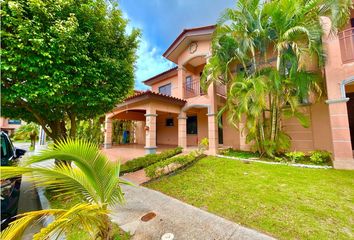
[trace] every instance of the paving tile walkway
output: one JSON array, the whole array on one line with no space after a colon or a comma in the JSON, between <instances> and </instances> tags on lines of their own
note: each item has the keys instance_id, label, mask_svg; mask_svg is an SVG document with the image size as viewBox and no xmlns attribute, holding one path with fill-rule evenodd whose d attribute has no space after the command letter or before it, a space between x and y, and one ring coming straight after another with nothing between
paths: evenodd
<instances>
[{"instance_id":1,"label":"paving tile walkway","mask_svg":"<svg viewBox=\"0 0 354 240\"><path fill-rule=\"evenodd\" d=\"M174 240L233 240L239 239L246 240L253 240L260 239L269 240L274 238L256 231L239 225L235 223L187 204L156 191L139 186L129 186L123 185L123 190L125 194L126 204L112 208L112 220L121 226L123 230L134 233L133 240L159 240L165 233L172 233L174 236ZM157 216L146 222L140 220L143 216L152 212Z\"/></svg>"}]
</instances>

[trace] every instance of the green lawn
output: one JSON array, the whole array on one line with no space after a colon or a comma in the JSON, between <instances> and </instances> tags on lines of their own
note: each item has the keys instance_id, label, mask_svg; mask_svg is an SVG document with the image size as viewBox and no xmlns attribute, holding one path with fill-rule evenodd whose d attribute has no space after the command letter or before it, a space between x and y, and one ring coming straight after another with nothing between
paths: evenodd
<instances>
[{"instance_id":1,"label":"green lawn","mask_svg":"<svg viewBox=\"0 0 354 240\"><path fill-rule=\"evenodd\" d=\"M330 169L309 169L278 165L271 165L259 163L246 164L240 161L210 157L201 160L191 167L172 176L165 177L149 183L147 187L160 191L200 208L224 217L235 222L261 231L282 239L354 239L354 171L342 171Z\"/></svg>"}]
</instances>

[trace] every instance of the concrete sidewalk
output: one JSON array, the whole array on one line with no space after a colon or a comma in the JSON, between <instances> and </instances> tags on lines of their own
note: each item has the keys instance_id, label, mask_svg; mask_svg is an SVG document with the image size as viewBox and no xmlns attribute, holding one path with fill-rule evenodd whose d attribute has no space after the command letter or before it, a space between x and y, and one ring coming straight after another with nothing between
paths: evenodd
<instances>
[{"instance_id":1,"label":"concrete sidewalk","mask_svg":"<svg viewBox=\"0 0 354 240\"><path fill-rule=\"evenodd\" d=\"M245 227L239 225L235 223L187 204L156 191L139 186L135 187L123 185L122 187L125 194L126 204L122 206L117 206L113 209L112 220L121 226L123 230L128 231L134 234L132 240L157 240L167 233L172 233L174 236L173 240L233 240L240 239L244 240L267 239L274 239L274 238ZM140 219L145 215L152 212L157 216L145 222Z\"/></svg>"}]
</instances>

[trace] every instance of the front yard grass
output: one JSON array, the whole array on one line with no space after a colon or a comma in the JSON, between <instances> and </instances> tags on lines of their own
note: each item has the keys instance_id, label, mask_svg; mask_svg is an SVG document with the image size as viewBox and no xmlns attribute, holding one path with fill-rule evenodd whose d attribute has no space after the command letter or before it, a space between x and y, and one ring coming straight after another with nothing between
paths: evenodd
<instances>
[{"instance_id":1,"label":"front yard grass","mask_svg":"<svg viewBox=\"0 0 354 240\"><path fill-rule=\"evenodd\" d=\"M213 157L206 157L191 167L172 176L167 176L155 181L146 184L147 187L160 191L195 206L218 215L235 222L255 229L281 239L354 239L354 171L344 171L329 169L309 169L278 165L271 165L259 163L252 163L246 164L240 161Z\"/></svg>"}]
</instances>

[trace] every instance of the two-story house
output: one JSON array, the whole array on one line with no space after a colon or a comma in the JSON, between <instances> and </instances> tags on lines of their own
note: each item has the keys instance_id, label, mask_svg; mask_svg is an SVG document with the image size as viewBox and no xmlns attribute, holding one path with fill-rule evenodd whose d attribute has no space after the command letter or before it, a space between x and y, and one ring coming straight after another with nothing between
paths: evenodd
<instances>
[{"instance_id":1,"label":"two-story house","mask_svg":"<svg viewBox=\"0 0 354 240\"><path fill-rule=\"evenodd\" d=\"M245 136L227 121L225 112L220 125L216 116L218 111L225 103L226 95L224 86L210 85L207 91L203 92L200 85L200 76L211 54L211 39L216 26L207 26L191 29L185 29L176 39L165 52L163 56L178 66L153 77L143 82L152 89L144 92L137 92L128 98L109 113L106 114L105 129L105 147L109 148L112 144L112 119L119 119L133 120L137 122L135 134L136 143L144 145L147 153L154 153L159 145L176 145L186 148L193 146L197 146L201 139L209 138L209 154L216 154L220 146L244 150L249 150L250 146L245 142ZM353 152L354 120L354 10L351 21L346 28L336 36L325 35L324 40L327 50L327 62L325 67L327 96L327 100L302 106L311 120L310 128L304 128L294 119L284 121L284 128L291 137L293 150L308 151L319 149L331 151L334 157L335 168L354 168Z\"/></svg>"}]
</instances>

